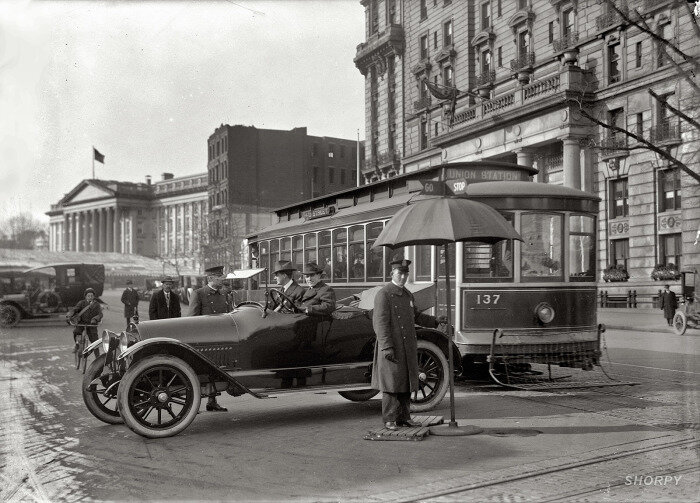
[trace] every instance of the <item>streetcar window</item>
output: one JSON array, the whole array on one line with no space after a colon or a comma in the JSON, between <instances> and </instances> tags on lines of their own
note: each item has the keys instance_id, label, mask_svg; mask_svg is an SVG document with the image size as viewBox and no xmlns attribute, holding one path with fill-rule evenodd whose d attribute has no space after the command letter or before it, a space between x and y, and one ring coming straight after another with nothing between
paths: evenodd
<instances>
[{"instance_id":1,"label":"streetcar window","mask_svg":"<svg viewBox=\"0 0 700 503\"><path fill-rule=\"evenodd\" d=\"M299 235L292 238L292 263L299 269L303 269L304 260L303 253L303 237Z\"/></svg>"},{"instance_id":2,"label":"streetcar window","mask_svg":"<svg viewBox=\"0 0 700 503\"><path fill-rule=\"evenodd\" d=\"M347 229L335 229L332 234L333 262L333 281L342 281L347 280Z\"/></svg>"},{"instance_id":3,"label":"streetcar window","mask_svg":"<svg viewBox=\"0 0 700 503\"><path fill-rule=\"evenodd\" d=\"M270 261L269 263L270 255L269 253L270 249L270 245L269 241L261 241L259 244L259 267L263 268L267 268L267 270L264 274L268 275L268 281L269 283L270 265Z\"/></svg>"},{"instance_id":4,"label":"streetcar window","mask_svg":"<svg viewBox=\"0 0 700 503\"><path fill-rule=\"evenodd\" d=\"M415 273L415 281L430 281L431 277L432 245L421 245L415 247L415 263L414 267Z\"/></svg>"},{"instance_id":5,"label":"streetcar window","mask_svg":"<svg viewBox=\"0 0 700 503\"><path fill-rule=\"evenodd\" d=\"M287 237L280 239L280 255L279 260L291 261L291 239Z\"/></svg>"},{"instance_id":6,"label":"streetcar window","mask_svg":"<svg viewBox=\"0 0 700 503\"><path fill-rule=\"evenodd\" d=\"M513 280L513 248L512 240L505 240L492 245L486 244L465 242L463 250L463 281L481 282L492 281L504 282ZM513 226L513 214L503 215Z\"/></svg>"},{"instance_id":7,"label":"streetcar window","mask_svg":"<svg viewBox=\"0 0 700 503\"><path fill-rule=\"evenodd\" d=\"M365 273L364 240L364 225L359 225L350 227L349 231L350 241L349 239L348 254L350 267L349 270L349 278L351 282L355 282L364 281Z\"/></svg>"},{"instance_id":8,"label":"streetcar window","mask_svg":"<svg viewBox=\"0 0 700 503\"><path fill-rule=\"evenodd\" d=\"M317 240L316 233L312 233L304 235L304 263L315 262L319 264L319 266L325 265L317 260L317 253L316 244Z\"/></svg>"},{"instance_id":9,"label":"streetcar window","mask_svg":"<svg viewBox=\"0 0 700 503\"><path fill-rule=\"evenodd\" d=\"M270 242L269 249L270 257L270 261L273 265L278 259L279 261L279 240L277 239L272 239Z\"/></svg>"},{"instance_id":10,"label":"streetcar window","mask_svg":"<svg viewBox=\"0 0 700 503\"><path fill-rule=\"evenodd\" d=\"M367 241L365 255L367 258L367 281L382 281L384 268L383 265L384 247L379 247L372 250L372 246L383 229L383 222L374 222L367 225Z\"/></svg>"},{"instance_id":11,"label":"streetcar window","mask_svg":"<svg viewBox=\"0 0 700 503\"><path fill-rule=\"evenodd\" d=\"M569 218L569 230L570 228L569 244L570 281L595 281L596 276L595 267L596 260L595 257L596 248L595 231L595 220L593 217L581 215L571 215Z\"/></svg>"},{"instance_id":12,"label":"streetcar window","mask_svg":"<svg viewBox=\"0 0 700 503\"><path fill-rule=\"evenodd\" d=\"M562 265L562 215L550 214L531 213L521 215L521 229L520 233L524 240L521 247L521 275L524 281L550 281L563 280Z\"/></svg>"},{"instance_id":13,"label":"streetcar window","mask_svg":"<svg viewBox=\"0 0 700 503\"><path fill-rule=\"evenodd\" d=\"M331 280L332 278L332 267L331 242L331 232L326 230L319 232L318 240L319 244L318 251L318 264L324 268L325 277Z\"/></svg>"}]
</instances>

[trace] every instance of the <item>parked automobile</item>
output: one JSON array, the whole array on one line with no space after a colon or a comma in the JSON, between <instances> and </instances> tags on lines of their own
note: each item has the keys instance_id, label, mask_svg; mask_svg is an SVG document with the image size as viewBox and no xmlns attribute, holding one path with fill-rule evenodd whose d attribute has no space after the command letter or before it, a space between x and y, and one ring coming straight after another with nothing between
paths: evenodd
<instances>
[{"instance_id":1,"label":"parked automobile","mask_svg":"<svg viewBox=\"0 0 700 503\"><path fill-rule=\"evenodd\" d=\"M0 327L15 327L22 319L59 317L60 313L65 313L84 297L84 291L89 287L94 289L97 298L103 293L105 275L103 264L53 264L20 271L5 272L0 275Z\"/></svg>"},{"instance_id":2,"label":"parked automobile","mask_svg":"<svg viewBox=\"0 0 700 503\"><path fill-rule=\"evenodd\" d=\"M379 392L370 388L375 335L372 328L371 311L352 305L341 305L330 317L312 317L286 309L276 312L259 303L248 301L240 304L227 314L148 321L140 323L136 334L104 332L101 339L85 349L86 353L100 346L104 352L88 368L83 380L83 396L86 406L95 417L107 423L124 423L137 434L150 438L168 437L180 433L195 419L200 406L200 400L212 389L235 396L250 394L259 398L291 392L336 391L350 401L366 401ZM443 398L448 387L447 338L441 330L417 327L420 376L420 390L412 395L412 411L424 411L434 408ZM273 305L279 305L284 296L275 290L270 290Z\"/></svg>"}]
</instances>

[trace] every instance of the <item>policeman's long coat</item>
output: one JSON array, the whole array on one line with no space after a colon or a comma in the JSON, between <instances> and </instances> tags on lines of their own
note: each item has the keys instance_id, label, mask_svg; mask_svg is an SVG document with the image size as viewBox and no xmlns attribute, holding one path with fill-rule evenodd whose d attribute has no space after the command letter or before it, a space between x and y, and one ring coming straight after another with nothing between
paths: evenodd
<instances>
[{"instance_id":1,"label":"policeman's long coat","mask_svg":"<svg viewBox=\"0 0 700 503\"><path fill-rule=\"evenodd\" d=\"M418 389L417 341L415 327L415 323L425 326L432 327L437 326L435 318L429 315L423 315L416 310L413 294L403 287L399 287L393 283L389 283L378 292L374 300L373 325L377 338L375 345L371 387L383 391L396 393L414 391ZM393 348L394 354L399 363L395 363L385 360L383 350Z\"/></svg>"},{"instance_id":2,"label":"policeman's long coat","mask_svg":"<svg viewBox=\"0 0 700 503\"><path fill-rule=\"evenodd\" d=\"M206 285L194 291L190 301L190 309L189 316L194 316L216 314L226 313L231 310L226 295L219 290L215 290Z\"/></svg>"}]
</instances>

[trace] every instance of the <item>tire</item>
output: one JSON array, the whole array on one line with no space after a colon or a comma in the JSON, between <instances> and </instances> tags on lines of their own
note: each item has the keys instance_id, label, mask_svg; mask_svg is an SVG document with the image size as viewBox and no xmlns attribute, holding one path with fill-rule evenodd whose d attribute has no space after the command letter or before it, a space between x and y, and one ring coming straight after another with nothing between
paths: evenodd
<instances>
[{"instance_id":1,"label":"tire","mask_svg":"<svg viewBox=\"0 0 700 503\"><path fill-rule=\"evenodd\" d=\"M380 391L372 389L368 389L366 390L356 390L339 392L340 396L350 401L355 402L361 402L366 401L376 396Z\"/></svg>"},{"instance_id":2,"label":"tire","mask_svg":"<svg viewBox=\"0 0 700 503\"><path fill-rule=\"evenodd\" d=\"M75 361L76 369L79 369L83 358L84 358L83 353L85 349L87 336L86 334L82 334L78 336L77 349L74 354L75 356Z\"/></svg>"},{"instance_id":3,"label":"tire","mask_svg":"<svg viewBox=\"0 0 700 503\"><path fill-rule=\"evenodd\" d=\"M673 319L673 327L675 331L678 335L682 335L686 332L687 326L687 318L684 312L676 312Z\"/></svg>"},{"instance_id":4,"label":"tire","mask_svg":"<svg viewBox=\"0 0 700 503\"><path fill-rule=\"evenodd\" d=\"M5 304L0 306L0 327L8 328L17 326L21 319L21 315L20 311L17 307L10 304Z\"/></svg>"},{"instance_id":5,"label":"tire","mask_svg":"<svg viewBox=\"0 0 700 503\"><path fill-rule=\"evenodd\" d=\"M115 380L107 375L100 378L101 383L96 385L90 386L91 382L99 377L102 372L106 356L103 354L94 360L84 375L82 385L82 394L84 402L89 411L98 419L109 424L119 424L124 422L119 413L117 403L117 386L113 387ZM109 387L109 395L106 394Z\"/></svg>"},{"instance_id":6,"label":"tire","mask_svg":"<svg viewBox=\"0 0 700 503\"><path fill-rule=\"evenodd\" d=\"M176 435L188 427L198 413L201 397L200 383L194 370L184 361L175 357L158 355L143 359L132 366L122 378L117 394L119 410L127 426L136 433L147 438L162 438Z\"/></svg>"},{"instance_id":7,"label":"tire","mask_svg":"<svg viewBox=\"0 0 700 503\"><path fill-rule=\"evenodd\" d=\"M449 387L449 365L446 356L438 346L431 342L419 339L418 344L419 390L411 394L411 406L410 408L412 412L422 412L430 410L438 406L443 399Z\"/></svg>"}]
</instances>

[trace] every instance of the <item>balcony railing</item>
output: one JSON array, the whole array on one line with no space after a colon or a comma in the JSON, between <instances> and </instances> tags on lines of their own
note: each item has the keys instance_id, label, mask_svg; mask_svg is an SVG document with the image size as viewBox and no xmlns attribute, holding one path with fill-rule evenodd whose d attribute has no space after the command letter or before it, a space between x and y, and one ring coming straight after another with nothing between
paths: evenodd
<instances>
[{"instance_id":1,"label":"balcony railing","mask_svg":"<svg viewBox=\"0 0 700 503\"><path fill-rule=\"evenodd\" d=\"M519 54L518 57L510 62L510 67L512 71L519 71L527 69L531 69L535 62L535 52L524 52L526 53Z\"/></svg>"},{"instance_id":2,"label":"balcony railing","mask_svg":"<svg viewBox=\"0 0 700 503\"><path fill-rule=\"evenodd\" d=\"M495 70L491 70L484 72L476 77L476 87L490 85L495 81L496 75Z\"/></svg>"},{"instance_id":3,"label":"balcony railing","mask_svg":"<svg viewBox=\"0 0 700 503\"><path fill-rule=\"evenodd\" d=\"M575 32L570 32L563 37L559 39L553 41L553 48L556 53L561 52L574 48L578 44L579 36L579 32L573 31Z\"/></svg>"},{"instance_id":4,"label":"balcony railing","mask_svg":"<svg viewBox=\"0 0 700 503\"><path fill-rule=\"evenodd\" d=\"M596 27L597 31L601 31L622 21L622 18L615 10L606 8L603 14L602 14L596 18ZM627 7L621 5L619 8L626 16L628 12Z\"/></svg>"},{"instance_id":5,"label":"balcony railing","mask_svg":"<svg viewBox=\"0 0 700 503\"><path fill-rule=\"evenodd\" d=\"M667 143L672 142L676 142L680 143L681 139L680 130L680 122L677 120L669 119L665 119L655 126L651 127L650 136L652 142L662 142Z\"/></svg>"},{"instance_id":6,"label":"balcony railing","mask_svg":"<svg viewBox=\"0 0 700 503\"><path fill-rule=\"evenodd\" d=\"M431 104L431 97L432 96L428 95L414 102L414 111L419 111L429 107Z\"/></svg>"},{"instance_id":7,"label":"balcony railing","mask_svg":"<svg viewBox=\"0 0 700 503\"><path fill-rule=\"evenodd\" d=\"M602 151L601 153L603 158L616 157L628 154L627 143L627 136L621 133L614 135L610 134L602 139L600 144Z\"/></svg>"}]
</instances>

